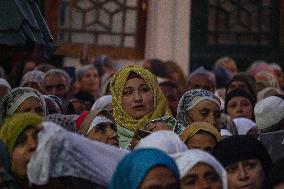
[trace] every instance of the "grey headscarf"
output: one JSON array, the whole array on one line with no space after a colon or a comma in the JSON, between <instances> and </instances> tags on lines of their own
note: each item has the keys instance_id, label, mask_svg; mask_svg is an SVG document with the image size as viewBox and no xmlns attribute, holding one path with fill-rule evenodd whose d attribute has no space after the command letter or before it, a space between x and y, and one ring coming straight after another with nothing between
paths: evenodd
<instances>
[{"instance_id":1,"label":"grey headscarf","mask_svg":"<svg viewBox=\"0 0 284 189\"><path fill-rule=\"evenodd\" d=\"M200 89L196 89L188 91L181 97L181 98L178 105L177 112L177 119L185 128L188 124L187 119L187 112L197 105L200 102L204 100L209 100L215 102L219 107L221 106L221 102L219 98L212 93L206 90Z\"/></svg>"},{"instance_id":2,"label":"grey headscarf","mask_svg":"<svg viewBox=\"0 0 284 189\"><path fill-rule=\"evenodd\" d=\"M32 97L33 97L37 98L42 106L44 114L45 116L46 114L46 106L45 101L43 98L42 94L35 89L28 87L17 87L7 93L2 99L0 105L1 112L0 117L0 123L2 123L4 119L8 116L9 116L13 115L16 110L27 98Z\"/></svg>"},{"instance_id":3,"label":"grey headscarf","mask_svg":"<svg viewBox=\"0 0 284 189\"><path fill-rule=\"evenodd\" d=\"M21 82L20 86L24 86L24 85L29 82L33 82L37 83L41 88L43 86L43 82L45 74L44 72L37 70L33 70L28 72L23 76L23 77L21 81Z\"/></svg>"},{"instance_id":4,"label":"grey headscarf","mask_svg":"<svg viewBox=\"0 0 284 189\"><path fill-rule=\"evenodd\" d=\"M57 124L61 126L67 130L73 132L78 133L78 131L76 127L75 121L78 117L78 115L69 115L55 114L51 114L47 116L46 115L45 121L49 121Z\"/></svg>"}]
</instances>

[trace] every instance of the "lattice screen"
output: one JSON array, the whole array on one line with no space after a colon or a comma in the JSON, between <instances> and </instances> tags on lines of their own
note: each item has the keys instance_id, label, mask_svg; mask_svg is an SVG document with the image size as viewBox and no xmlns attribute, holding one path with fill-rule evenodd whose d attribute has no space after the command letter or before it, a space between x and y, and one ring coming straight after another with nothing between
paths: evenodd
<instances>
[{"instance_id":1,"label":"lattice screen","mask_svg":"<svg viewBox=\"0 0 284 189\"><path fill-rule=\"evenodd\" d=\"M266 45L270 43L272 33L271 28L271 16L272 0L209 0L208 13L208 44L222 44L257 45Z\"/></svg>"},{"instance_id":2,"label":"lattice screen","mask_svg":"<svg viewBox=\"0 0 284 189\"><path fill-rule=\"evenodd\" d=\"M57 38L58 42L78 43L89 44L95 44L98 46L125 47L135 48L136 44L138 9L138 0L61 0L60 4L58 22L58 29Z\"/></svg>"}]
</instances>

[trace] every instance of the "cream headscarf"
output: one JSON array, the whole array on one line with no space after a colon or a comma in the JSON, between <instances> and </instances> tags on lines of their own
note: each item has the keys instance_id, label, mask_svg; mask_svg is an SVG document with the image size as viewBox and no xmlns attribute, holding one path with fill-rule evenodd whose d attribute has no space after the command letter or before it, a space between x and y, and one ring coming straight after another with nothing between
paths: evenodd
<instances>
[{"instance_id":1,"label":"cream headscarf","mask_svg":"<svg viewBox=\"0 0 284 189\"><path fill-rule=\"evenodd\" d=\"M171 113L166 99L159 87L156 77L152 73L145 69L139 66L133 65L125 66L114 75L110 83L110 88L112 96L113 116L117 124L129 130L133 131L136 129L143 128L146 123L151 120L162 117L167 115L171 115ZM129 116L122 108L122 95L124 87L127 81L128 76L130 72L134 72L143 78L147 84L149 86L154 97L154 109L151 113L146 115L140 119L135 119Z\"/></svg>"}]
</instances>

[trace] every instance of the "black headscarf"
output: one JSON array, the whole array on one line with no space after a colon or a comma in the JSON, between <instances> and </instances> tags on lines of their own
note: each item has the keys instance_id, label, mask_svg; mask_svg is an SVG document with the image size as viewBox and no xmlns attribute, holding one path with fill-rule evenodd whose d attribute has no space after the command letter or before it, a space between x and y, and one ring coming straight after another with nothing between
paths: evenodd
<instances>
[{"instance_id":1,"label":"black headscarf","mask_svg":"<svg viewBox=\"0 0 284 189\"><path fill-rule=\"evenodd\" d=\"M272 161L269 155L264 146L261 142L254 138L247 135L234 135L236 136L231 136L224 139L219 142L215 147L213 154L220 162L225 168L230 165L237 162L250 159L256 159L260 161L262 165L265 174L263 188L268 189L270 188L270 179L269 179L272 162Z\"/></svg>"}]
</instances>

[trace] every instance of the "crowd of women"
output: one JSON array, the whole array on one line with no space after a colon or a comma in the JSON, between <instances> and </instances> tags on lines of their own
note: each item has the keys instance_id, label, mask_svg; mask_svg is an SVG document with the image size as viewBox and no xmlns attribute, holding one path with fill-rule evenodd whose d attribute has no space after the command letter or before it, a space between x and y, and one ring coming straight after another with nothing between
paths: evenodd
<instances>
[{"instance_id":1,"label":"crowd of women","mask_svg":"<svg viewBox=\"0 0 284 189\"><path fill-rule=\"evenodd\" d=\"M7 189L34 188L59 188L162 189L201 189L205 188L218 189L276 189L284 187L284 150L282 146L284 135L284 75L279 65L262 61L255 61L246 72L239 72L233 59L229 57L224 57L217 60L214 69L209 71L202 67L196 69L186 78L176 63L171 61L164 62L157 59L146 60L142 66L134 65L119 66L106 56L95 58L94 64L82 65L77 69L75 78L71 78L63 69L45 65L38 65L27 62L22 70L20 80L16 82L9 82L4 78L0 78L0 95L1 99L0 126L0 188Z\"/></svg>"}]
</instances>

